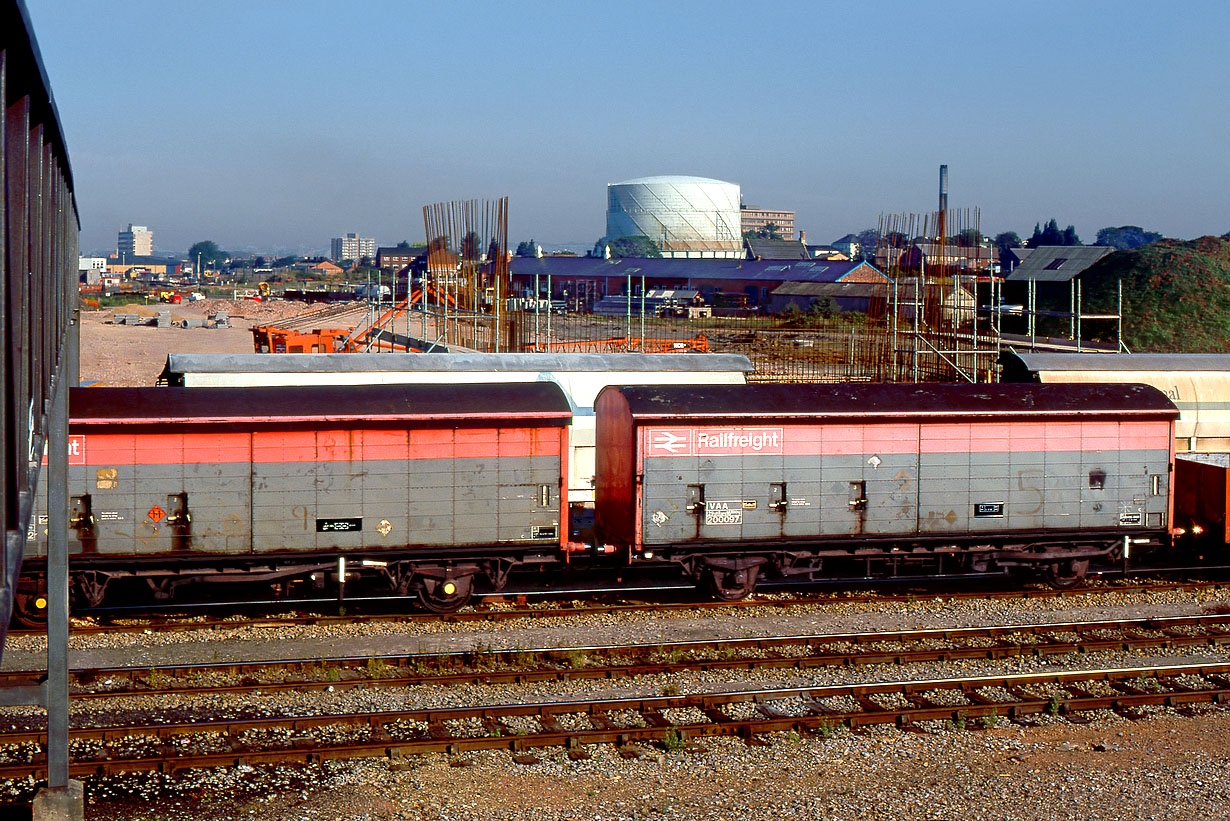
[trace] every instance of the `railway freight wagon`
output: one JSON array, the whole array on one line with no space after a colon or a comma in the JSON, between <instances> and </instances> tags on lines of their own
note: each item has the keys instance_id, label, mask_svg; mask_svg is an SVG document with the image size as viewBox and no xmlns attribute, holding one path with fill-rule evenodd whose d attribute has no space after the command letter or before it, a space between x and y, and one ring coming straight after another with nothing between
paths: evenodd
<instances>
[{"instance_id":1,"label":"railway freight wagon","mask_svg":"<svg viewBox=\"0 0 1230 821\"><path fill-rule=\"evenodd\" d=\"M599 390L610 384L744 384L753 366L748 358L739 354L660 354L455 353L301 354L170 354L159 381L178 387L214 387L310 385L502 383L544 381L559 383L574 410L569 440L569 499L576 507L593 503L595 458L593 402Z\"/></svg>"},{"instance_id":2,"label":"railway freight wagon","mask_svg":"<svg viewBox=\"0 0 1230 821\"><path fill-rule=\"evenodd\" d=\"M1175 406L1156 389L1141 385L951 385L849 384L845 385L643 386L605 388L597 398L597 531L637 562L674 562L725 599L745 596L763 574L810 579L922 572L993 572L1021 568L1040 570L1056 585L1075 584L1095 559L1124 558L1132 550L1168 542Z\"/></svg>"},{"instance_id":3,"label":"railway freight wagon","mask_svg":"<svg viewBox=\"0 0 1230 821\"><path fill-rule=\"evenodd\" d=\"M1027 353L1005 352L1001 357L1003 382L1071 383L1114 382L1146 384L1157 388L1173 401L1181 413L1175 427L1176 450L1180 452L1222 452L1230 450L1230 354L1191 354Z\"/></svg>"},{"instance_id":4,"label":"railway freight wagon","mask_svg":"<svg viewBox=\"0 0 1230 821\"><path fill-rule=\"evenodd\" d=\"M559 560L567 531L567 469L569 405L559 387L548 382L492 385L416 385L244 388L97 388L71 392L70 520L71 588L76 605L95 606L136 584L136 599L176 602L188 591L235 581L258 582L267 596L288 596L312 586L416 595L427 609L456 609L468 599L476 579L500 588L511 569L528 562ZM31 534L25 568L36 573L46 556L45 524ZM38 590L26 582L18 612L37 617Z\"/></svg>"}]
</instances>

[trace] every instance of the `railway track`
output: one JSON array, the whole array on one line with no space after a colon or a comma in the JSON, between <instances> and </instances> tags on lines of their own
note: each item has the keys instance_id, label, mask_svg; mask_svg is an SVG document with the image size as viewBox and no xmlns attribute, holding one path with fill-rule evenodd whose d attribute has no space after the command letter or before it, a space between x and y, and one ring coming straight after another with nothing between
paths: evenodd
<instances>
[{"instance_id":1,"label":"railway track","mask_svg":"<svg viewBox=\"0 0 1230 821\"><path fill-rule=\"evenodd\" d=\"M1214 648L1230 643L1230 614L1122 620L1107 620L998 626L783 636L610 645L270 660L253 662L82 668L71 671L71 699L83 701L130 696L180 696L376 687L475 685L620 678L694 671L770 670L1052 656L1092 652ZM2 671L0 683L37 678L39 671ZM235 682L216 683L227 676Z\"/></svg>"},{"instance_id":2,"label":"railway track","mask_svg":"<svg viewBox=\"0 0 1230 821\"><path fill-rule=\"evenodd\" d=\"M534 748L565 747L574 759L586 758L589 744L617 744L626 757L641 757L654 742L674 750L709 736L739 736L749 739L770 731L827 735L838 729L889 725L920 732L937 732L946 724L958 729L973 726L991 727L1001 719L1028 726L1045 714L1083 723L1088 711L1109 710L1130 719L1143 718L1149 706L1164 706L1196 713L1200 704L1220 708L1230 700L1230 664L1218 663L949 678L821 687L755 689L682 695L510 704L469 707L78 728L70 732L77 745L69 771L76 777L122 772L265 764L315 763L327 759L443 753L459 757L468 751L504 749L522 763L535 762ZM38 777L40 762L35 758L0 764L0 778ZM27 745L39 742L38 730L0 732L3 745Z\"/></svg>"},{"instance_id":3,"label":"railway track","mask_svg":"<svg viewBox=\"0 0 1230 821\"><path fill-rule=\"evenodd\" d=\"M332 615L324 613L291 613L280 615L224 616L200 615L130 616L109 616L103 621L75 619L70 632L79 635L151 632L175 632L262 627L307 626L337 626L380 622L454 624L503 621L520 619L537 620L595 615L615 615L631 613L732 609L774 609L837 604L905 603L938 600L1007 599L1011 600L1069 598L1109 593L1154 593L1230 589L1230 583L1222 580L1141 582L1069 589L1030 588L964 590L931 590L887 593L769 594L737 601L697 600L608 603L526 605L523 601L511 606L502 601L481 604L452 614L400 613L373 612ZM22 629L14 625L9 636L41 635L38 629ZM309 606L321 607L323 603L315 602Z\"/></svg>"}]
</instances>

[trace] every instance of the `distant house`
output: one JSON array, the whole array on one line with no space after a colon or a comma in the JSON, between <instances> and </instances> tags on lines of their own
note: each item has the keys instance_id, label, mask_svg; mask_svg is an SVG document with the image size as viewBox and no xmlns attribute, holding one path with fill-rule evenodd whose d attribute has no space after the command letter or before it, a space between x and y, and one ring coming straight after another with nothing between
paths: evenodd
<instances>
[{"instance_id":1,"label":"distant house","mask_svg":"<svg viewBox=\"0 0 1230 821\"><path fill-rule=\"evenodd\" d=\"M857 236L853 234L847 234L831 243L831 246L845 254L849 259L853 259L859 256L863 250Z\"/></svg>"},{"instance_id":2,"label":"distant house","mask_svg":"<svg viewBox=\"0 0 1230 821\"><path fill-rule=\"evenodd\" d=\"M1002 293L1005 301L1014 304L1026 304L1030 298L1031 284L1036 296L1069 302L1072 281L1079 278L1083 272L1100 260L1115 251L1114 247L1102 246L1040 246L1033 249L1010 249L1009 266L1004 267L1004 285Z\"/></svg>"},{"instance_id":3,"label":"distant house","mask_svg":"<svg viewBox=\"0 0 1230 821\"><path fill-rule=\"evenodd\" d=\"M876 250L876 264L883 270L899 269L910 271L924 270L928 268L943 268L964 273L977 273L991 270L995 261L993 248L988 246L961 246L944 243L922 242L912 242L903 249L883 247Z\"/></svg>"},{"instance_id":4,"label":"distant house","mask_svg":"<svg viewBox=\"0 0 1230 821\"><path fill-rule=\"evenodd\" d=\"M748 260L805 260L810 258L806 246L799 240L746 238L744 242Z\"/></svg>"},{"instance_id":5,"label":"distant house","mask_svg":"<svg viewBox=\"0 0 1230 821\"><path fill-rule=\"evenodd\" d=\"M1067 283L1098 261L1115 251L1114 247L1104 246L1040 246L1033 249L1009 249L1017 262L1005 277L1008 282L1022 282L1032 280L1040 282ZM1029 252L1022 257L1017 253L1022 251Z\"/></svg>"},{"instance_id":6,"label":"distant house","mask_svg":"<svg viewBox=\"0 0 1230 821\"><path fill-rule=\"evenodd\" d=\"M427 254L425 266L428 275L436 279L451 282L461 268L462 260L460 255L452 251L441 249L437 249Z\"/></svg>"},{"instance_id":7,"label":"distant house","mask_svg":"<svg viewBox=\"0 0 1230 821\"><path fill-rule=\"evenodd\" d=\"M849 261L852 257L848 252L832 245L806 245L808 257L812 259L836 261Z\"/></svg>"},{"instance_id":8,"label":"distant house","mask_svg":"<svg viewBox=\"0 0 1230 821\"><path fill-rule=\"evenodd\" d=\"M377 249L376 258L377 267L388 270L400 271L413 264L417 258L426 257L426 249L421 247L417 251L402 247L381 247Z\"/></svg>"},{"instance_id":9,"label":"distant house","mask_svg":"<svg viewBox=\"0 0 1230 821\"><path fill-rule=\"evenodd\" d=\"M1001 272L1006 275L1015 271L1034 250L1033 248L1019 247L1006 249L1000 254Z\"/></svg>"},{"instance_id":10,"label":"distant house","mask_svg":"<svg viewBox=\"0 0 1230 821\"><path fill-rule=\"evenodd\" d=\"M792 305L807 313L818 303L830 300L835 311L842 312L849 311L866 313L872 315L882 315L886 309L888 289L886 277L882 283L862 282L786 282L771 291L768 312L775 314L784 314Z\"/></svg>"},{"instance_id":11,"label":"distant house","mask_svg":"<svg viewBox=\"0 0 1230 821\"><path fill-rule=\"evenodd\" d=\"M341 267L326 260L315 264L309 267L308 271L328 276L333 276L340 275L345 272Z\"/></svg>"},{"instance_id":12,"label":"distant house","mask_svg":"<svg viewBox=\"0 0 1230 821\"><path fill-rule=\"evenodd\" d=\"M877 281L867 279L831 282L785 282L771 292L768 312L778 314L785 313L792 304L805 313L824 300L830 300L835 312L861 312L876 317L885 315L891 300L895 299L898 306L898 318L908 321L913 317L916 285L914 277L898 283L894 294L887 276ZM975 298L973 293L963 285L954 290L947 286L928 286L921 293L930 305L938 304L947 322L955 319L962 325L969 325L975 315Z\"/></svg>"}]
</instances>

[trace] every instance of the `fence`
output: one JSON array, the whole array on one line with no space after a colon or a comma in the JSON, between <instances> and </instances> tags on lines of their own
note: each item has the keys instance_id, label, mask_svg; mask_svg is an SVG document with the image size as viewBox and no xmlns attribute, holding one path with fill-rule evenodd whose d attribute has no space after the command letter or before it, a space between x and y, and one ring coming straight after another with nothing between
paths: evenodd
<instances>
[{"instance_id":1,"label":"fence","mask_svg":"<svg viewBox=\"0 0 1230 821\"><path fill-rule=\"evenodd\" d=\"M697 351L747 354L756 369L750 379L765 382L911 381L994 381L998 341L991 328L977 326L972 305L962 311L969 315L941 333L914 331L910 304L894 299L885 287L886 296L877 301L873 312L830 313L789 311L776 316L742 308L696 307L654 304L635 293L591 302L581 289L569 289L569 300L508 300L498 314L457 310L422 302L412 306L405 322L410 334L449 346L483 351L692 353ZM498 321L503 332L494 333ZM532 310L519 309L528 302Z\"/></svg>"},{"instance_id":2,"label":"fence","mask_svg":"<svg viewBox=\"0 0 1230 821\"><path fill-rule=\"evenodd\" d=\"M76 379L76 343L72 321L77 299L78 222L71 172L59 120L24 3L6 1L0 4L0 85L4 97L3 129L0 133L0 182L4 183L0 211L0 375L3 386L0 416L4 470L0 485L0 503L4 516L3 584L0 588L0 648L2 652L28 530L42 523L30 521L34 493L42 481L49 494L48 625L48 674L45 683L21 685L3 690L3 704L43 704L48 710L48 777L53 789L68 786L67 595L67 389ZM46 475L41 475L44 450L49 454Z\"/></svg>"}]
</instances>

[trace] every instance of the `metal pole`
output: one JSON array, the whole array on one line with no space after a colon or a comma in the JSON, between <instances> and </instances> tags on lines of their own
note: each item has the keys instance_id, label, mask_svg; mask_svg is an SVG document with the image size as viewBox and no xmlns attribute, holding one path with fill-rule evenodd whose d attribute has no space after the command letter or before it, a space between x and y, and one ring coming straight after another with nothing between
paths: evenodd
<instances>
[{"instance_id":1,"label":"metal pole","mask_svg":"<svg viewBox=\"0 0 1230 821\"><path fill-rule=\"evenodd\" d=\"M959 282L960 276L955 265L952 270L953 283L952 300L952 328L953 350L953 360L957 367L961 367L960 350L960 333L959 329L960 319L959 293L960 287Z\"/></svg>"},{"instance_id":2,"label":"metal pole","mask_svg":"<svg viewBox=\"0 0 1230 821\"><path fill-rule=\"evenodd\" d=\"M640 352L645 353L645 313L646 309L645 296L645 278L643 273L641 279L641 306L640 329Z\"/></svg>"},{"instance_id":3,"label":"metal pole","mask_svg":"<svg viewBox=\"0 0 1230 821\"><path fill-rule=\"evenodd\" d=\"M1075 316L1075 306L1076 298L1075 294L1076 280L1072 279L1070 283L1069 328L1069 339L1075 339L1076 335Z\"/></svg>"},{"instance_id":4,"label":"metal pole","mask_svg":"<svg viewBox=\"0 0 1230 821\"><path fill-rule=\"evenodd\" d=\"M1074 279L1075 292L1074 319L1076 332L1075 336L1077 352L1081 351L1081 288L1079 280Z\"/></svg>"},{"instance_id":5,"label":"metal pole","mask_svg":"<svg viewBox=\"0 0 1230 821\"><path fill-rule=\"evenodd\" d=\"M494 348L496 353L500 352L502 329L502 323L501 321L503 314L501 301L502 297L500 286L500 279L497 275L494 279L495 312L494 335Z\"/></svg>"},{"instance_id":6,"label":"metal pole","mask_svg":"<svg viewBox=\"0 0 1230 821\"><path fill-rule=\"evenodd\" d=\"M1038 347L1038 285L1037 279L1030 279L1030 347L1034 348Z\"/></svg>"},{"instance_id":7,"label":"metal pole","mask_svg":"<svg viewBox=\"0 0 1230 821\"><path fill-rule=\"evenodd\" d=\"M1118 282L1117 311L1116 310L1117 327L1116 339L1117 343L1117 351L1121 352L1123 350L1122 333L1122 303L1123 299L1122 278Z\"/></svg>"},{"instance_id":8,"label":"metal pole","mask_svg":"<svg viewBox=\"0 0 1230 821\"><path fill-rule=\"evenodd\" d=\"M995 346L995 353L998 354L1004 342L1004 308L1004 288L1003 290L1001 278L993 276L991 280L991 292L995 301L995 325L991 331L991 339ZM995 368L995 357L991 361L991 368ZM997 378L990 381L995 382Z\"/></svg>"},{"instance_id":9,"label":"metal pole","mask_svg":"<svg viewBox=\"0 0 1230 821\"><path fill-rule=\"evenodd\" d=\"M551 352L552 332L552 304L553 292L552 277L549 272L547 276L548 308L546 324L546 348L547 352Z\"/></svg>"},{"instance_id":10,"label":"metal pole","mask_svg":"<svg viewBox=\"0 0 1230 821\"><path fill-rule=\"evenodd\" d=\"M339 556L337 560L337 575L338 579L337 598L339 609L343 606L345 595L346 571L346 560L345 556Z\"/></svg>"},{"instance_id":11,"label":"metal pole","mask_svg":"<svg viewBox=\"0 0 1230 821\"><path fill-rule=\"evenodd\" d=\"M915 276L913 326L914 335L913 346L913 370L912 379L917 384L919 373L919 358L920 324L919 315L921 303L922 273L925 269L925 262L923 262L919 274Z\"/></svg>"},{"instance_id":12,"label":"metal pole","mask_svg":"<svg viewBox=\"0 0 1230 821\"><path fill-rule=\"evenodd\" d=\"M993 275L991 282L992 289L993 321L992 331L995 336L998 337L1002 321L1001 311L1002 307L1002 292L1000 288L1000 282L999 278Z\"/></svg>"},{"instance_id":13,"label":"metal pole","mask_svg":"<svg viewBox=\"0 0 1230 821\"><path fill-rule=\"evenodd\" d=\"M631 273L626 274L626 317L625 340L625 353L629 350L630 335L632 294L631 293Z\"/></svg>"},{"instance_id":14,"label":"metal pole","mask_svg":"<svg viewBox=\"0 0 1230 821\"><path fill-rule=\"evenodd\" d=\"M895 382L900 379L898 337L899 294L898 287L898 278L895 274L892 280L892 332L891 369L892 373L891 380Z\"/></svg>"},{"instance_id":15,"label":"metal pole","mask_svg":"<svg viewBox=\"0 0 1230 821\"><path fill-rule=\"evenodd\" d=\"M68 433L68 415L69 386L75 379L75 362L57 374L48 427L48 473L47 477L48 505L47 624L47 678L44 691L48 717L47 736L48 783L52 789L68 788L69 778L68 607ZM66 348L74 341L72 330L64 342ZM67 357L62 356L60 360L64 365Z\"/></svg>"}]
</instances>

